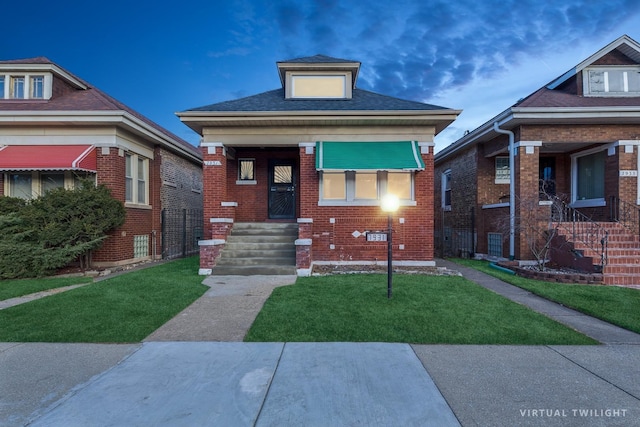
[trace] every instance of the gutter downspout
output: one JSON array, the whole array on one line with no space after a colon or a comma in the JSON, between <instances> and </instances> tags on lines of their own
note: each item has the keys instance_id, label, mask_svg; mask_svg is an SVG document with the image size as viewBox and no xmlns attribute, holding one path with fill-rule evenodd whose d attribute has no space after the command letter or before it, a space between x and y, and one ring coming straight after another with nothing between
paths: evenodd
<instances>
[{"instance_id":1,"label":"gutter downspout","mask_svg":"<svg viewBox=\"0 0 640 427\"><path fill-rule=\"evenodd\" d=\"M498 122L494 122L493 128L495 132L508 135L509 137L509 144L508 148L509 152L510 178L510 188L509 197L510 202L509 204L510 208L509 217L510 215L509 230L509 260L515 260L515 191L514 144L514 132L500 128Z\"/></svg>"}]
</instances>

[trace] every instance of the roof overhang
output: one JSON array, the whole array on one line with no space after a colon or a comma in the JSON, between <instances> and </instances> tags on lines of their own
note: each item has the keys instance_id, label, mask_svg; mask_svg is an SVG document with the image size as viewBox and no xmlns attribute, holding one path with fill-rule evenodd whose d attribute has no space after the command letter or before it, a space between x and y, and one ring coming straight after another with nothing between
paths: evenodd
<instances>
[{"instance_id":1,"label":"roof overhang","mask_svg":"<svg viewBox=\"0 0 640 427\"><path fill-rule=\"evenodd\" d=\"M460 110L442 109L444 110L427 110L359 111L287 111L231 112L189 111L176 113L180 120L192 129L202 135L203 129L207 127L275 127L298 126L429 126L435 127L435 134L439 133L456 119L461 112Z\"/></svg>"},{"instance_id":2,"label":"roof overhang","mask_svg":"<svg viewBox=\"0 0 640 427\"><path fill-rule=\"evenodd\" d=\"M491 140L501 135L493 129L496 122L501 129L512 130L521 125L597 124L637 124L640 120L640 106L613 106L611 107L581 107L511 108L506 110L468 134L436 153L435 162L441 161L473 145Z\"/></svg>"},{"instance_id":3,"label":"roof overhang","mask_svg":"<svg viewBox=\"0 0 640 427\"><path fill-rule=\"evenodd\" d=\"M79 89L87 89L88 87L84 82L58 66L52 63L16 63L12 62L8 63L0 64L0 71L7 70L13 72L35 73L42 72L50 72L62 78L73 86Z\"/></svg>"},{"instance_id":4,"label":"roof overhang","mask_svg":"<svg viewBox=\"0 0 640 427\"><path fill-rule=\"evenodd\" d=\"M201 156L183 147L181 143L136 117L127 111L119 110L95 111L52 111L46 110L40 111L36 110L14 111L8 110L4 111L0 110L0 126L39 125L62 126L84 126L111 125L120 127L153 142L158 144L171 151L176 152L197 162L202 162Z\"/></svg>"}]
</instances>

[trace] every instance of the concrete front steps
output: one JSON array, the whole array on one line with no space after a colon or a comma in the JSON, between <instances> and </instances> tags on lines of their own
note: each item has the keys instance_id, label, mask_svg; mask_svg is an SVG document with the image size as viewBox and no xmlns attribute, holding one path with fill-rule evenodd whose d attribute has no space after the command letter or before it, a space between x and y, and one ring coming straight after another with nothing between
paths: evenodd
<instances>
[{"instance_id":1,"label":"concrete front steps","mask_svg":"<svg viewBox=\"0 0 640 427\"><path fill-rule=\"evenodd\" d=\"M613 222L597 222L601 227L608 231L607 258L607 262L603 270L603 281L604 285L636 286L640 285L640 240L639 236L635 235L620 224ZM574 241L575 248L581 251L585 257L592 257L595 265L598 261L599 257L595 252L583 245L578 241Z\"/></svg>"},{"instance_id":2,"label":"concrete front steps","mask_svg":"<svg viewBox=\"0 0 640 427\"><path fill-rule=\"evenodd\" d=\"M297 275L296 264L296 254L295 241L298 237L298 225L294 223L241 223L235 223L218 260L212 271L212 275Z\"/></svg>"}]
</instances>

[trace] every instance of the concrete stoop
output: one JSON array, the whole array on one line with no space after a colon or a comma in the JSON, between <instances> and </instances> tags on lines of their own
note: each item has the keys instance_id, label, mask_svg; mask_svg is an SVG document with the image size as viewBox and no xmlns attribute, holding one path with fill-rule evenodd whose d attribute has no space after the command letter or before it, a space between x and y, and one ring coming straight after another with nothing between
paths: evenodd
<instances>
[{"instance_id":1,"label":"concrete stoop","mask_svg":"<svg viewBox=\"0 0 640 427\"><path fill-rule=\"evenodd\" d=\"M296 275L296 254L295 241L298 237L298 225L293 223L236 223L231 231L221 255L212 271L212 275Z\"/></svg>"}]
</instances>

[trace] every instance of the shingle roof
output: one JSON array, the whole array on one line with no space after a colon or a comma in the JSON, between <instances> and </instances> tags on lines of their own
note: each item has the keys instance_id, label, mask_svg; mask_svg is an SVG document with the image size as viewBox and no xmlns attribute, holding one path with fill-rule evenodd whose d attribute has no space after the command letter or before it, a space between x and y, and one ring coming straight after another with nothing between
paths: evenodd
<instances>
[{"instance_id":1,"label":"shingle roof","mask_svg":"<svg viewBox=\"0 0 640 427\"><path fill-rule=\"evenodd\" d=\"M291 59L282 61L278 61L278 63L358 63L358 61L331 57L321 54L317 54L317 55L305 57Z\"/></svg>"},{"instance_id":2,"label":"shingle roof","mask_svg":"<svg viewBox=\"0 0 640 427\"><path fill-rule=\"evenodd\" d=\"M291 111L401 111L448 110L448 108L419 102L400 99L360 89L353 89L351 99L285 99L284 89L277 89L259 94L234 100L226 101L187 110L187 111L216 112L257 112L280 111L284 112Z\"/></svg>"},{"instance_id":3,"label":"shingle roof","mask_svg":"<svg viewBox=\"0 0 640 427\"><path fill-rule=\"evenodd\" d=\"M0 64L51 64L78 80L86 85L88 89L80 89L73 91L68 91L61 95L55 96L46 101L36 100L26 100L22 101L13 99L6 102L0 102L0 110L9 111L123 111L128 113L176 142L183 148L187 150L193 155L200 158L202 153L194 146L143 115L69 72L45 57L35 57L23 59L0 61Z\"/></svg>"},{"instance_id":4,"label":"shingle roof","mask_svg":"<svg viewBox=\"0 0 640 427\"><path fill-rule=\"evenodd\" d=\"M524 108L528 107L535 108L550 107L548 108L559 107L601 107L624 106L640 106L640 97L605 97L581 96L563 91L548 89L547 87L543 87L515 105L514 107Z\"/></svg>"}]
</instances>

